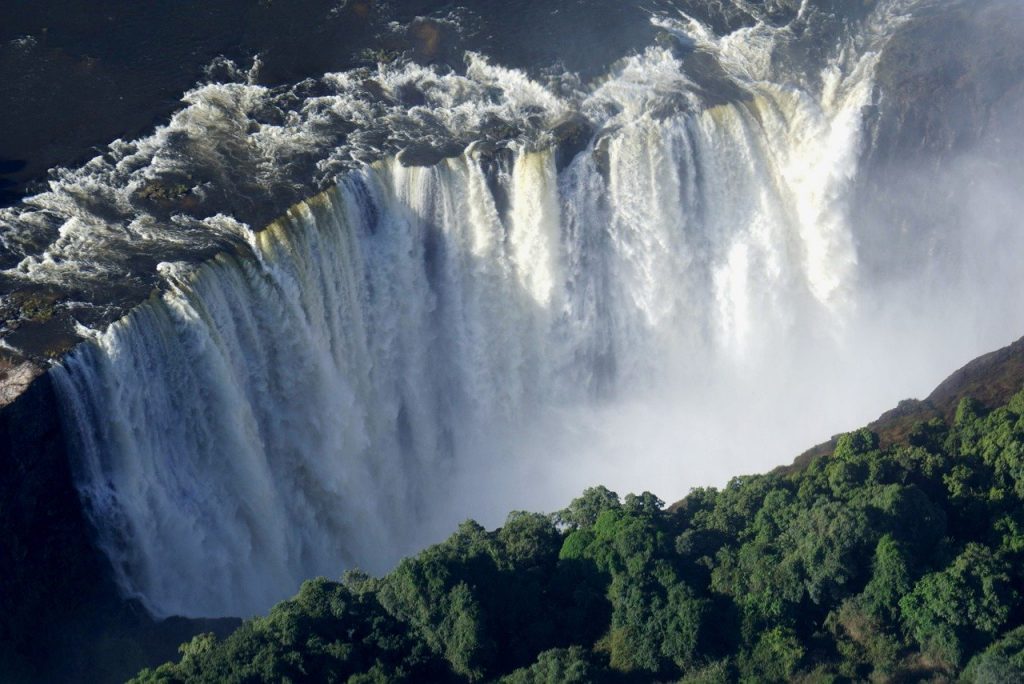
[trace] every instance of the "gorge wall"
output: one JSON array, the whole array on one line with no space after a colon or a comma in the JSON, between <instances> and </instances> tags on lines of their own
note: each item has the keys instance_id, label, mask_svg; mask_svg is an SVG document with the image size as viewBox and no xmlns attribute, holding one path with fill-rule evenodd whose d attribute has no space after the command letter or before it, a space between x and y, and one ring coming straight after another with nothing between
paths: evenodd
<instances>
[{"instance_id":1,"label":"gorge wall","mask_svg":"<svg viewBox=\"0 0 1024 684\"><path fill-rule=\"evenodd\" d=\"M753 20L703 20L673 11L655 18L659 42L616 64L605 78L587 86L567 73L548 80L473 56L462 73L407 63L326 76L282 93L244 82L207 84L189 94L189 105L151 137L119 145L84 169L65 172L49 193L4 216L21 236L52 235L54 240L4 275L47 293L63 287L45 324L86 339L2 412L8 430L0 483L12 496L3 517L18 559L62 579L32 616L52 615L63 597L127 597L153 615L225 616L259 613L307 577L357 566L377 571L443 534L468 514L490 523L512 508L553 508L595 481L680 497L688 487L775 465L829 432L858 424L900 396L927 389L946 368L1019 335L1019 219L1009 186L1021 177L1012 116L1019 111L1021 48L998 30L1021 19L1014 3L948 4L881 2L867 14L822 3L771 3ZM297 200L318 186L325 189L259 232L239 218ZM943 48L954 29L970 40L958 57ZM928 211L902 200L924 185ZM905 40L928 59L908 63ZM144 295L150 297L123 318L114 315Z\"/></svg>"}]
</instances>

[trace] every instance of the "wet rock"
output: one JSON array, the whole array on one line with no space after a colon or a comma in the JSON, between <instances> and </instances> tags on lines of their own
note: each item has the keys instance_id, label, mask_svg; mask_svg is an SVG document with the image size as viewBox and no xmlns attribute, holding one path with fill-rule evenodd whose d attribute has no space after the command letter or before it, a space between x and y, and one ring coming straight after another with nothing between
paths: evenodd
<instances>
[{"instance_id":1,"label":"wet rock","mask_svg":"<svg viewBox=\"0 0 1024 684\"><path fill-rule=\"evenodd\" d=\"M506 145L487 140L475 142L471 148L471 154L478 162L486 180L489 189L499 215L503 215L509 210L511 201L507 187L502 181L502 175L507 174L513 165L515 152Z\"/></svg>"},{"instance_id":2,"label":"wet rock","mask_svg":"<svg viewBox=\"0 0 1024 684\"><path fill-rule=\"evenodd\" d=\"M611 137L615 130L606 130L599 133L593 147L593 154L595 163L599 172L607 182L610 172L610 164L609 149L611 142Z\"/></svg>"},{"instance_id":3,"label":"wet rock","mask_svg":"<svg viewBox=\"0 0 1024 684\"><path fill-rule=\"evenodd\" d=\"M444 159L460 156L465 146L455 142L448 142L437 146L427 143L416 143L403 148L397 155L398 162L404 167L424 167L433 166Z\"/></svg>"},{"instance_id":4,"label":"wet rock","mask_svg":"<svg viewBox=\"0 0 1024 684\"><path fill-rule=\"evenodd\" d=\"M370 17L374 3L368 0L352 0L344 4L343 9L353 17L364 20Z\"/></svg>"},{"instance_id":5,"label":"wet rock","mask_svg":"<svg viewBox=\"0 0 1024 684\"><path fill-rule=\"evenodd\" d=\"M82 340L75 331L75 322L65 311L46 320L37 321L25 320L5 336L4 341L11 348L24 355L27 359L44 366L61 358L77 345Z\"/></svg>"},{"instance_id":6,"label":"wet rock","mask_svg":"<svg viewBox=\"0 0 1024 684\"><path fill-rule=\"evenodd\" d=\"M556 142L555 157L558 171L569 165L576 156L587 148L594 134L594 127L586 117L574 113L557 122L551 129Z\"/></svg>"},{"instance_id":7,"label":"wet rock","mask_svg":"<svg viewBox=\"0 0 1024 684\"><path fill-rule=\"evenodd\" d=\"M480 125L480 131L485 135L487 139L492 141L511 140L519 136L522 132L516 126L508 122L493 114L488 114L482 121Z\"/></svg>"},{"instance_id":8,"label":"wet rock","mask_svg":"<svg viewBox=\"0 0 1024 684\"><path fill-rule=\"evenodd\" d=\"M402 57L404 47L400 41L390 41L386 46L382 46L371 48L366 48L358 52L355 61L360 66L375 68L379 65L393 64L399 61Z\"/></svg>"},{"instance_id":9,"label":"wet rock","mask_svg":"<svg viewBox=\"0 0 1024 684\"><path fill-rule=\"evenodd\" d=\"M705 106L710 107L751 99L750 93L733 81L723 69L715 57L701 50L695 50L686 55L683 61L687 74L695 84L697 92Z\"/></svg>"},{"instance_id":10,"label":"wet rock","mask_svg":"<svg viewBox=\"0 0 1024 684\"><path fill-rule=\"evenodd\" d=\"M396 94L399 102L406 107L413 107L425 105L427 101L426 95L412 83L404 83L397 89Z\"/></svg>"},{"instance_id":11,"label":"wet rock","mask_svg":"<svg viewBox=\"0 0 1024 684\"><path fill-rule=\"evenodd\" d=\"M504 143L491 140L481 140L473 143L470 152L473 157L485 165L492 164L504 164L511 165L514 155L513 151Z\"/></svg>"},{"instance_id":12,"label":"wet rock","mask_svg":"<svg viewBox=\"0 0 1024 684\"><path fill-rule=\"evenodd\" d=\"M63 297L61 293L47 289L33 288L12 293L8 300L7 315L15 317L19 319L42 323L51 319L55 314L60 302Z\"/></svg>"},{"instance_id":13,"label":"wet rock","mask_svg":"<svg viewBox=\"0 0 1024 684\"><path fill-rule=\"evenodd\" d=\"M182 182L168 182L155 180L149 182L136 192L136 196L141 199L165 206L181 203L190 192L191 188L189 184Z\"/></svg>"}]
</instances>

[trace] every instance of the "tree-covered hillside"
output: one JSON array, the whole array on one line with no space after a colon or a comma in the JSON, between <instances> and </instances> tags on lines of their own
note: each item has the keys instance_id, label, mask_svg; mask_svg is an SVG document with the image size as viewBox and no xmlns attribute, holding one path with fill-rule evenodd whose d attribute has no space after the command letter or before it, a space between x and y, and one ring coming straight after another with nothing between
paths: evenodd
<instances>
[{"instance_id":1,"label":"tree-covered hillside","mask_svg":"<svg viewBox=\"0 0 1024 684\"><path fill-rule=\"evenodd\" d=\"M880 450L878 436L867 429L841 436L832 454L814 461L801 471L737 478L722 490L698 489L669 511L650 493L620 497L601 487L590 489L555 516L514 512L501 529L490 532L469 520L449 540L406 560L383 579L350 572L340 583L316 578L265 617L249 621L223 641L204 635L181 647L182 660L140 673L135 682L274 682L497 681L510 683L684 681L939 681L1004 682L1024 679L1024 391L1004 406L988 412L972 399L962 400L950 425L938 418L917 425L903 442Z\"/></svg>"}]
</instances>

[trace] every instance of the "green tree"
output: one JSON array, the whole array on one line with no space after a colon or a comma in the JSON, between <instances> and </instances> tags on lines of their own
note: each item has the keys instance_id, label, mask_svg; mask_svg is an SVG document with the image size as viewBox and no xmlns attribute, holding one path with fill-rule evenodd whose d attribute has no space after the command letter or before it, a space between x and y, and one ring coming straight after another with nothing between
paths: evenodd
<instances>
[{"instance_id":1,"label":"green tree","mask_svg":"<svg viewBox=\"0 0 1024 684\"><path fill-rule=\"evenodd\" d=\"M989 548L975 544L969 544L962 553L944 570L924 576L909 594L900 601L900 608L909 631L921 646L944 659L953 666L957 666L987 639L994 637L1007 620L1018 599L1006 566Z\"/></svg>"},{"instance_id":2,"label":"green tree","mask_svg":"<svg viewBox=\"0 0 1024 684\"><path fill-rule=\"evenodd\" d=\"M620 508L620 500L617 494L602 486L597 486L585 490L581 496L573 500L567 508L556 514L556 520L571 529L590 528L595 524L599 515L606 510L612 510Z\"/></svg>"}]
</instances>

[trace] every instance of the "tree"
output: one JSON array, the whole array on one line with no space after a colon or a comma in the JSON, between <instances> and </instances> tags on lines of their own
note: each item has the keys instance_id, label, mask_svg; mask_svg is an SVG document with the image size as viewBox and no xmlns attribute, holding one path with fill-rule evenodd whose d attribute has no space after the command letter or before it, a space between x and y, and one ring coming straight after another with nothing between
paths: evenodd
<instances>
[{"instance_id":1,"label":"tree","mask_svg":"<svg viewBox=\"0 0 1024 684\"><path fill-rule=\"evenodd\" d=\"M621 507L618 495L602 486L587 488L581 496L573 500L569 506L556 514L556 521L571 529L584 529L592 527L596 522L598 517L603 511L617 509Z\"/></svg>"},{"instance_id":2,"label":"tree","mask_svg":"<svg viewBox=\"0 0 1024 684\"><path fill-rule=\"evenodd\" d=\"M956 667L987 639L993 638L1006 621L1018 598L1013 588L1007 566L989 548L976 544L969 544L950 566L941 571L924 576L899 603L906 626L921 647L934 653Z\"/></svg>"},{"instance_id":3,"label":"tree","mask_svg":"<svg viewBox=\"0 0 1024 684\"><path fill-rule=\"evenodd\" d=\"M533 665L517 670L501 679L499 684L590 684L603 681L608 678L608 673L594 662L592 657L578 645L567 649L553 649L541 653Z\"/></svg>"}]
</instances>

